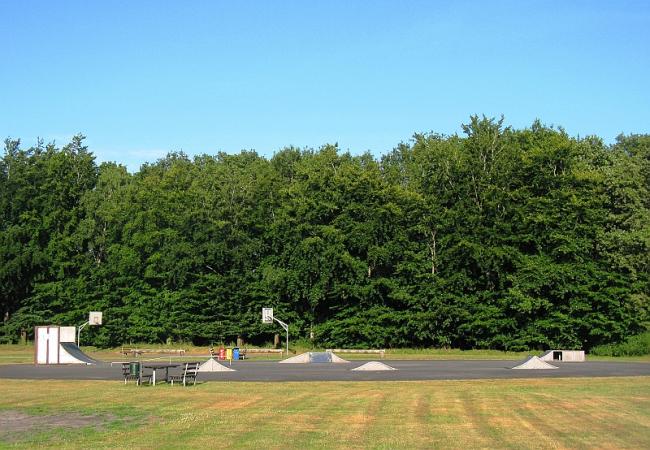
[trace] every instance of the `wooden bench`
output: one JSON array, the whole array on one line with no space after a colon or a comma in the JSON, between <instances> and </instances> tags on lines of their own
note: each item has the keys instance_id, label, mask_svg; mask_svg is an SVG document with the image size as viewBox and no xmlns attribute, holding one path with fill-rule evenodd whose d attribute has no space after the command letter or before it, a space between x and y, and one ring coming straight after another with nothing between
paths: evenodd
<instances>
[{"instance_id":1,"label":"wooden bench","mask_svg":"<svg viewBox=\"0 0 650 450\"><path fill-rule=\"evenodd\" d=\"M187 386L191 380L193 386L196 384L196 380L200 364L199 362L188 362L183 364L182 374L169 376L168 380L173 387L175 381L182 382L183 386Z\"/></svg>"},{"instance_id":2,"label":"wooden bench","mask_svg":"<svg viewBox=\"0 0 650 450\"><path fill-rule=\"evenodd\" d=\"M385 349L328 349L325 351L335 353L359 353L376 354L380 354L380 358L383 359L386 351Z\"/></svg>"},{"instance_id":3,"label":"wooden bench","mask_svg":"<svg viewBox=\"0 0 650 450\"><path fill-rule=\"evenodd\" d=\"M240 358L245 360L247 356L251 354L281 354L285 351L283 349L263 348L245 348L240 350Z\"/></svg>"},{"instance_id":4,"label":"wooden bench","mask_svg":"<svg viewBox=\"0 0 650 450\"><path fill-rule=\"evenodd\" d=\"M135 356L140 356L145 353L164 354L175 354L180 356L184 355L186 351L183 349L148 349L130 348L126 348L122 347L120 353L126 356L130 355Z\"/></svg>"}]
</instances>

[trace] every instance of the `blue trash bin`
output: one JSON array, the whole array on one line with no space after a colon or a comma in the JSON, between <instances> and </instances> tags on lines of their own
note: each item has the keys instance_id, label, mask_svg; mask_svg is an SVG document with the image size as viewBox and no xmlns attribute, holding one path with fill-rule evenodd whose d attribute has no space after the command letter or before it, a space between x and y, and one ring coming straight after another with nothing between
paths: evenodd
<instances>
[{"instance_id":1,"label":"blue trash bin","mask_svg":"<svg viewBox=\"0 0 650 450\"><path fill-rule=\"evenodd\" d=\"M234 347L232 351L233 359L234 360L239 360L239 349L238 347Z\"/></svg>"}]
</instances>

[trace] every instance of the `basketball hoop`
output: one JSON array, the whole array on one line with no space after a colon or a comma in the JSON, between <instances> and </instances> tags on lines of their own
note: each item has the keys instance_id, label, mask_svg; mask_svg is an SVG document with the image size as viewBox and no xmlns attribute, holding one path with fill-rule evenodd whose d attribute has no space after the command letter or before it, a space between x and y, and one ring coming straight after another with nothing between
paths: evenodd
<instances>
[{"instance_id":1,"label":"basketball hoop","mask_svg":"<svg viewBox=\"0 0 650 450\"><path fill-rule=\"evenodd\" d=\"M273 308L262 308L262 323L267 324L272 324L275 320L286 332L286 345L287 357L289 354L289 325L274 317L273 312Z\"/></svg>"},{"instance_id":2,"label":"basketball hoop","mask_svg":"<svg viewBox=\"0 0 650 450\"><path fill-rule=\"evenodd\" d=\"M77 347L80 343L80 335L81 331L84 327L88 325L93 326L102 325L102 312L94 311L90 311L88 321L79 326L77 330Z\"/></svg>"}]
</instances>

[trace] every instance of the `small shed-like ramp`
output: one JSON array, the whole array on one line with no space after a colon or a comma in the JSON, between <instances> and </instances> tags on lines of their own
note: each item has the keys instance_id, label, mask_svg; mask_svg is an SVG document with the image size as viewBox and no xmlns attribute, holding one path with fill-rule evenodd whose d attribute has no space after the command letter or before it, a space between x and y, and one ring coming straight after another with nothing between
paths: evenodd
<instances>
[{"instance_id":1,"label":"small shed-like ramp","mask_svg":"<svg viewBox=\"0 0 650 450\"><path fill-rule=\"evenodd\" d=\"M546 361L576 362L585 362L585 354L584 350L547 350L540 358L541 360Z\"/></svg>"}]
</instances>

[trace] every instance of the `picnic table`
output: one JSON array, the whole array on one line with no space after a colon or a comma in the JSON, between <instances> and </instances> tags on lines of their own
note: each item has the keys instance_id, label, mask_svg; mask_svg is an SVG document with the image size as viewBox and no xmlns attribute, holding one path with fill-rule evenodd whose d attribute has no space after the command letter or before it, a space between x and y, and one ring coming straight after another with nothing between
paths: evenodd
<instances>
[{"instance_id":1,"label":"picnic table","mask_svg":"<svg viewBox=\"0 0 650 450\"><path fill-rule=\"evenodd\" d=\"M168 383L169 377L169 368L175 368L180 366L182 364L174 363L158 363L154 364L146 364L142 366L143 368L152 369L152 383L155 387L157 379L156 373L159 370L165 369L165 376L164 381Z\"/></svg>"}]
</instances>

